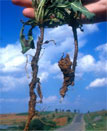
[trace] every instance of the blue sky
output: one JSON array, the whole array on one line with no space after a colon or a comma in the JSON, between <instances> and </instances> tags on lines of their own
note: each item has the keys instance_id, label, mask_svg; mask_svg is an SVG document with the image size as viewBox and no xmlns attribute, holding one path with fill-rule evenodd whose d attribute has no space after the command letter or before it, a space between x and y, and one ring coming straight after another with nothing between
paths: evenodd
<instances>
[{"instance_id":1,"label":"blue sky","mask_svg":"<svg viewBox=\"0 0 107 131\"><path fill-rule=\"evenodd\" d=\"M74 50L72 32L71 28L66 25L52 29L45 29L45 40L49 40L54 39L57 43L56 47L52 42L48 45L44 45L42 51L39 63L40 67L39 72L39 76L41 79L43 96L44 96L43 100L43 104L38 104L37 109L41 110L45 109L46 110L54 110L55 108L62 109L71 109L72 112L75 109L80 109L81 112L87 112L88 110L92 111L99 110L107 108L106 103L106 97L107 77L106 79L107 71L107 66L106 59L107 47L106 28L106 24L104 21L103 23L84 25L84 30L83 34L80 30L78 30L79 44L79 50L78 63L76 71L75 87L69 87L69 91L68 91L66 96L62 103L59 103L60 99L59 90L61 88L63 80L62 79L62 75L59 68L57 64L64 51L65 54L69 53L72 61L73 55L73 48ZM0 0L0 114L3 113L26 112L28 109L29 89L28 85L31 79L27 79L25 69L26 56L21 53L21 48L19 40L19 35L22 24L21 25L20 19L27 20L22 14L23 7L18 7L12 4L10 0L7 1L5 0L4 1ZM39 31L36 27L33 32L35 41L36 42ZM30 50L25 54L34 54L36 50ZM31 75L30 63L28 66L29 75ZM31 59L29 56L29 62Z\"/></svg>"}]
</instances>

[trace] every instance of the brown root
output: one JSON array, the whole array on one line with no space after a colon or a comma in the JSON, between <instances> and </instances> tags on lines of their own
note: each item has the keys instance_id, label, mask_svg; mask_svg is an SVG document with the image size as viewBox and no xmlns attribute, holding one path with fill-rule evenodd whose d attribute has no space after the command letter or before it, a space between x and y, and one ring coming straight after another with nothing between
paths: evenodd
<instances>
[{"instance_id":1,"label":"brown root","mask_svg":"<svg viewBox=\"0 0 107 131\"><path fill-rule=\"evenodd\" d=\"M75 26L73 27L72 27L74 38L74 44L75 48L74 51L74 55L73 62L70 61L70 58L68 53L65 58L63 58L64 54L63 55L58 63L59 66L63 74L64 80L62 88L60 90L60 95L64 98L65 95L68 89L68 86L74 86L75 72L77 64L78 50L78 44L77 31ZM72 65L72 69L71 67Z\"/></svg>"},{"instance_id":2,"label":"brown root","mask_svg":"<svg viewBox=\"0 0 107 131\"><path fill-rule=\"evenodd\" d=\"M63 56L61 58L59 62L58 61L58 65L61 70L62 71L64 80L62 88L60 90L60 94L63 98L68 90L68 86L71 85L73 86L74 84L74 76L75 78L74 71L71 69L72 63L70 60L69 54L68 53L64 59Z\"/></svg>"},{"instance_id":3,"label":"brown root","mask_svg":"<svg viewBox=\"0 0 107 131\"><path fill-rule=\"evenodd\" d=\"M30 93L29 108L29 112L27 121L25 127L24 131L28 131L29 130L29 126L32 119L35 115L35 107L37 102L36 99L37 97L34 91L34 89L35 89L38 82L38 77L37 79L38 71L38 64L40 53L42 47L44 34L44 28L42 27L40 27L40 34L41 32L40 37L38 37L37 47L35 55L32 60L31 62L32 72L32 79L29 85L29 93L30 91L29 95Z\"/></svg>"}]
</instances>

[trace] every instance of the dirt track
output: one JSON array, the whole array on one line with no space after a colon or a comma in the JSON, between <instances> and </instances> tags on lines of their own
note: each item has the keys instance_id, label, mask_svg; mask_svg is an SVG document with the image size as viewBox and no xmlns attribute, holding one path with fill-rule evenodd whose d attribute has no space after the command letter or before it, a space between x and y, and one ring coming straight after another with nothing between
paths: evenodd
<instances>
[{"instance_id":1,"label":"dirt track","mask_svg":"<svg viewBox=\"0 0 107 131\"><path fill-rule=\"evenodd\" d=\"M85 123L83 119L83 115L81 114L77 114L79 115L76 115L71 124L68 125L62 128L60 128L54 131L85 131Z\"/></svg>"}]
</instances>

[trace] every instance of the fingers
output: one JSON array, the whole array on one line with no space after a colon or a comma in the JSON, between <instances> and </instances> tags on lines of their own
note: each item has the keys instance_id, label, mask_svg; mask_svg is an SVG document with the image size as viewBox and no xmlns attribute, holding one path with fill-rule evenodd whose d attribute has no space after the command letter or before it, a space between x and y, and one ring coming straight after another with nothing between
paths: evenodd
<instances>
[{"instance_id":1,"label":"fingers","mask_svg":"<svg viewBox=\"0 0 107 131\"><path fill-rule=\"evenodd\" d=\"M84 6L90 11L90 12L95 13L95 17L93 23L106 21L106 17L107 7L106 9L107 5L107 1L105 0L101 1L99 1L95 3L91 3L87 5ZM85 18L84 16L83 19L83 23L91 23L89 22L88 22Z\"/></svg>"},{"instance_id":2,"label":"fingers","mask_svg":"<svg viewBox=\"0 0 107 131\"><path fill-rule=\"evenodd\" d=\"M32 7L32 1L30 0L12 0L13 4L25 7Z\"/></svg>"},{"instance_id":3,"label":"fingers","mask_svg":"<svg viewBox=\"0 0 107 131\"><path fill-rule=\"evenodd\" d=\"M96 18L95 22L105 21L106 19L106 15L107 7L106 9L107 5L107 1L105 0L82 0L83 3L87 9L91 12L96 14L96 17L95 20ZM34 9L32 7L32 1L30 0L12 0L12 2L16 5L17 5L21 6L26 7L23 11L23 15L29 18L34 18L35 17L34 13ZM83 19L83 24L84 22L86 23L88 22L85 22L85 18L84 16ZM85 3L86 1L90 3Z\"/></svg>"},{"instance_id":4,"label":"fingers","mask_svg":"<svg viewBox=\"0 0 107 131\"><path fill-rule=\"evenodd\" d=\"M29 18L34 18L35 17L34 13L34 9L32 7L32 1L30 0L12 0L13 4L20 6L26 7L28 7L23 10L23 15Z\"/></svg>"},{"instance_id":5,"label":"fingers","mask_svg":"<svg viewBox=\"0 0 107 131\"><path fill-rule=\"evenodd\" d=\"M101 13L105 11L105 14L107 10L106 6L107 8L107 1L105 0L100 0L100 1L93 3L92 3L85 5L86 8L91 12L92 12L96 14L96 13L100 13L103 14Z\"/></svg>"},{"instance_id":6,"label":"fingers","mask_svg":"<svg viewBox=\"0 0 107 131\"><path fill-rule=\"evenodd\" d=\"M35 17L34 10L33 8L25 8L23 11L23 15L29 18L34 18Z\"/></svg>"},{"instance_id":7,"label":"fingers","mask_svg":"<svg viewBox=\"0 0 107 131\"><path fill-rule=\"evenodd\" d=\"M101 0L81 0L84 5L91 4L89 3L94 3L99 1Z\"/></svg>"}]
</instances>

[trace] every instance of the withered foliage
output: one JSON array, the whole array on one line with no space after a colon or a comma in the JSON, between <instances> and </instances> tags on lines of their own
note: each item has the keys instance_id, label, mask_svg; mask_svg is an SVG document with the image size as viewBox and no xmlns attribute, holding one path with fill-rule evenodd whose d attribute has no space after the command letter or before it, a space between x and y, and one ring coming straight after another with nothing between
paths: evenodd
<instances>
[{"instance_id":1,"label":"withered foliage","mask_svg":"<svg viewBox=\"0 0 107 131\"><path fill-rule=\"evenodd\" d=\"M68 86L71 86L69 85L73 86L74 84L74 77L75 77L73 69L71 68L73 64L70 60L69 54L68 53L64 59L63 56L61 58L59 62L58 61L58 65L61 70L63 74L63 79L64 79L62 87L60 90L60 94L63 98L64 97L68 89Z\"/></svg>"},{"instance_id":2,"label":"withered foliage","mask_svg":"<svg viewBox=\"0 0 107 131\"><path fill-rule=\"evenodd\" d=\"M40 79L38 77L37 89L36 87L38 95L40 99L37 103L42 103L43 95L42 96L41 86Z\"/></svg>"}]
</instances>

